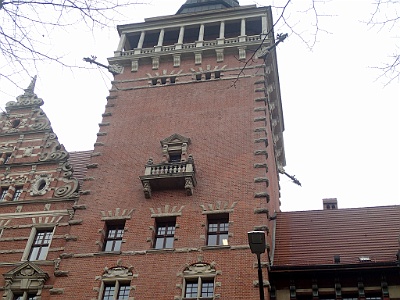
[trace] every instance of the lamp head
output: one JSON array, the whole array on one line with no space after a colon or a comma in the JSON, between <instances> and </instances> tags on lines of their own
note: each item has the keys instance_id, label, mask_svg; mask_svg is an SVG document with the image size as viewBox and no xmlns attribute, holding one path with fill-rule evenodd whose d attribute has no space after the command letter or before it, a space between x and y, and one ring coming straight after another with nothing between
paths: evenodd
<instances>
[{"instance_id":1,"label":"lamp head","mask_svg":"<svg viewBox=\"0 0 400 300\"><path fill-rule=\"evenodd\" d=\"M265 235L264 231L252 231L248 232L248 239L250 248L252 253L256 254L260 254L265 252L266 246L265 239Z\"/></svg>"}]
</instances>

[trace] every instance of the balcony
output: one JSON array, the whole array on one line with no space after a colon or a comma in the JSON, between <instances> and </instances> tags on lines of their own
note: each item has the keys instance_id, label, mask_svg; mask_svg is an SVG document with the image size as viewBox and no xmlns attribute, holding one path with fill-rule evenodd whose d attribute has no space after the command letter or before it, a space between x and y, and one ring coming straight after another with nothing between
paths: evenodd
<instances>
[{"instance_id":1,"label":"balcony","mask_svg":"<svg viewBox=\"0 0 400 300\"><path fill-rule=\"evenodd\" d=\"M195 169L194 161L191 156L187 161L153 164L151 158L145 166L145 174L140 177L143 187L143 191L146 199L151 198L152 191L174 189L184 189L187 195L189 196L193 194L193 189L196 184Z\"/></svg>"}]
</instances>

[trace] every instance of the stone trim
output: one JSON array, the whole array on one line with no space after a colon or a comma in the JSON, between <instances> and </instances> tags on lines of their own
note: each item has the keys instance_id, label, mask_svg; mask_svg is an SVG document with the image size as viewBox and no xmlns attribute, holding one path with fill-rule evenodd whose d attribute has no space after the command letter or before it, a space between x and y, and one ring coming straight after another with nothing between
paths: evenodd
<instances>
[{"instance_id":1,"label":"stone trim","mask_svg":"<svg viewBox=\"0 0 400 300\"><path fill-rule=\"evenodd\" d=\"M231 213L235 210L234 209L238 202L233 202L232 204L228 204L230 203L226 201L225 202L219 201L214 202L216 203L202 204L200 206L202 209L202 214L210 214L227 213Z\"/></svg>"},{"instance_id":2,"label":"stone trim","mask_svg":"<svg viewBox=\"0 0 400 300\"><path fill-rule=\"evenodd\" d=\"M131 210L125 209L121 210L121 208L115 208L115 210L113 212L112 210L106 211L100 211L102 217L101 218L102 221L119 220L124 220L131 219L131 216L135 209L129 209Z\"/></svg>"},{"instance_id":3,"label":"stone trim","mask_svg":"<svg viewBox=\"0 0 400 300\"><path fill-rule=\"evenodd\" d=\"M164 207L154 208L150 208L151 214L151 218L158 218L167 217L180 216L182 215L182 211L185 206L181 206L178 210L178 206L174 206L166 205Z\"/></svg>"}]
</instances>

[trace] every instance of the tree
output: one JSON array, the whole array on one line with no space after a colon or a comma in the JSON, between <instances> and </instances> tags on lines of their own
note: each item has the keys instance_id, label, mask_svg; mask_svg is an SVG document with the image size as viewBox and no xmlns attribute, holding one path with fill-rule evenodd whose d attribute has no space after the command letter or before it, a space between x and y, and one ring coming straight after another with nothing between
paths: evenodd
<instances>
[{"instance_id":1,"label":"tree","mask_svg":"<svg viewBox=\"0 0 400 300\"><path fill-rule=\"evenodd\" d=\"M0 70L0 78L19 86L17 78L21 74L26 85L27 76L31 77L38 70L38 66L44 62L56 63L69 68L77 67L77 65L68 63L64 58L65 53L52 52L52 38L62 30L66 39L70 38L73 42L73 37L68 36L68 30L85 24L88 29L103 28L112 26L123 19L122 11L133 5L139 3L126 0L117 1L95 0L0 0Z\"/></svg>"},{"instance_id":2,"label":"tree","mask_svg":"<svg viewBox=\"0 0 400 300\"><path fill-rule=\"evenodd\" d=\"M375 10L373 11L369 20L367 23L371 28L375 28L380 31L385 30L394 31L397 35L400 21L400 0L375 0ZM382 66L375 67L381 70L381 77L387 78L387 84L396 79L400 79L400 50L399 45L395 45L393 51L392 55L388 58L386 63Z\"/></svg>"}]
</instances>

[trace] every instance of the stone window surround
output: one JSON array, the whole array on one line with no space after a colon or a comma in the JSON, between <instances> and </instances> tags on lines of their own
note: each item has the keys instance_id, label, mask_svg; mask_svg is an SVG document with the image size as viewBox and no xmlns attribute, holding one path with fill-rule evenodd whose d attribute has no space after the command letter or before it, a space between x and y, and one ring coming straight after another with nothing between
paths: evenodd
<instances>
[{"instance_id":1,"label":"stone window surround","mask_svg":"<svg viewBox=\"0 0 400 300\"><path fill-rule=\"evenodd\" d=\"M44 224L39 224L32 227L31 232L28 239L25 249L22 256L21 261L27 261L29 257L31 249L35 239L36 235L39 230L48 230L52 229L52 238L49 244L49 248L50 250L52 240L53 240L54 235L56 227L55 224L51 224L42 225Z\"/></svg>"},{"instance_id":2,"label":"stone window surround","mask_svg":"<svg viewBox=\"0 0 400 300\"><path fill-rule=\"evenodd\" d=\"M178 299L186 299L185 297L186 289L186 285L187 281L192 281L197 279L199 284L198 290L201 290L201 283L202 279L209 280L214 280L214 290L213 299L220 297L215 293L215 289L217 286L221 286L221 282L216 282L216 276L222 272L215 270L214 263L209 264L207 263L199 262L186 267L184 271L180 274L183 278L182 285L178 285L182 290L181 297ZM192 299L202 299L197 297Z\"/></svg>"},{"instance_id":3,"label":"stone window surround","mask_svg":"<svg viewBox=\"0 0 400 300\"><path fill-rule=\"evenodd\" d=\"M45 282L49 279L49 275L41 270L38 266L31 262L28 261L23 263L19 266L8 272L2 275L5 277L5 281L4 293L2 299L9 300L13 300L17 295L23 296L22 300L26 300L28 296L35 296L35 300L40 300L43 287Z\"/></svg>"},{"instance_id":4,"label":"stone window surround","mask_svg":"<svg viewBox=\"0 0 400 300\"><path fill-rule=\"evenodd\" d=\"M110 268L111 269L106 268L106 270L103 275L99 278L102 280L97 299L102 300L103 298L104 290L106 285L114 284L117 288L120 283L127 284L131 283L131 282L133 278L138 276L137 274L133 274L131 268L121 267L123 266L116 266L118 267ZM130 286L130 290L134 290L135 288L134 286ZM118 295L114 295L114 299L118 299L115 297ZM128 299L134 299L130 297L129 297Z\"/></svg>"}]
</instances>

